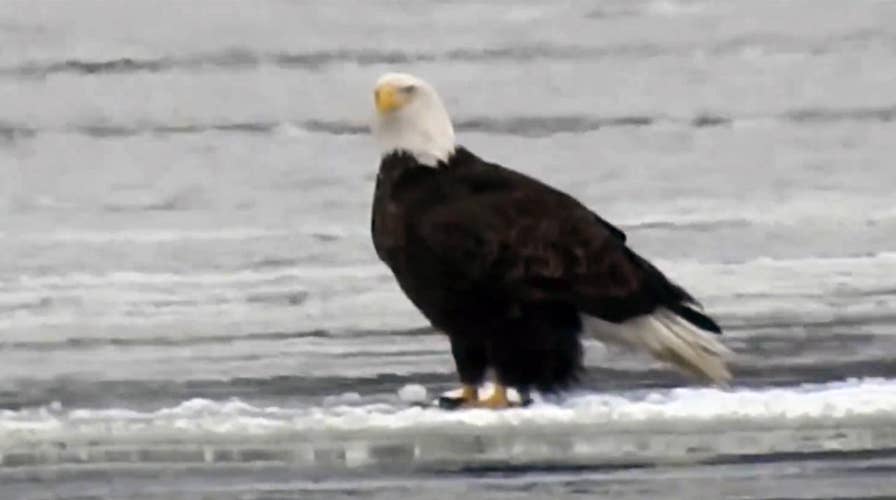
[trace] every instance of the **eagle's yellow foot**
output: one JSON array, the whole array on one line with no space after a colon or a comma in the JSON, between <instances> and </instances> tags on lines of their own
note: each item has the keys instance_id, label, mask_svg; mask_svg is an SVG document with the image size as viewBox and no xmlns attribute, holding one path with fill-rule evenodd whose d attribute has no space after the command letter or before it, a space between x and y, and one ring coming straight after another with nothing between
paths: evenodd
<instances>
[{"instance_id":1,"label":"eagle's yellow foot","mask_svg":"<svg viewBox=\"0 0 896 500\"><path fill-rule=\"evenodd\" d=\"M493 392L488 398L478 399L478 387L465 385L461 388L461 394L457 397L442 396L439 400L439 406L444 409L475 408L491 409L495 410L515 407L526 406L531 402L526 394L521 403L511 402L508 397L507 386L496 384Z\"/></svg>"},{"instance_id":2,"label":"eagle's yellow foot","mask_svg":"<svg viewBox=\"0 0 896 500\"><path fill-rule=\"evenodd\" d=\"M516 405L510 402L507 396L507 387L496 383L493 393L487 398L475 401L475 403L469 407L495 409L493 410L509 408Z\"/></svg>"},{"instance_id":3,"label":"eagle's yellow foot","mask_svg":"<svg viewBox=\"0 0 896 500\"><path fill-rule=\"evenodd\" d=\"M478 390L476 386L466 385L462 385L462 391L460 397L461 404L464 405L475 404L478 400Z\"/></svg>"}]
</instances>

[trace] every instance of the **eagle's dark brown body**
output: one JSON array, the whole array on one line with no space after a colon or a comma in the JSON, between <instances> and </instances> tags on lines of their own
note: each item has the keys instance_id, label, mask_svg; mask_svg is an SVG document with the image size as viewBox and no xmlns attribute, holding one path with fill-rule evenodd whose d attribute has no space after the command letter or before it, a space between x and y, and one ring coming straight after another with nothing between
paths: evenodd
<instances>
[{"instance_id":1,"label":"eagle's dark brown body","mask_svg":"<svg viewBox=\"0 0 896 500\"><path fill-rule=\"evenodd\" d=\"M661 272L626 246L624 233L597 216L573 198L531 178L481 159L460 146L449 160L434 168L419 164L411 155L399 152L386 155L381 162L373 205L372 232L377 255L390 267L404 292L434 326L448 334L462 383L474 385L481 382L488 368L493 368L500 383L525 389L533 387L543 390L562 388L574 380L581 367L582 314L617 323L650 313L662 305L698 327L715 332L721 331L712 320L687 305L694 300L681 288L670 282Z\"/></svg>"}]
</instances>

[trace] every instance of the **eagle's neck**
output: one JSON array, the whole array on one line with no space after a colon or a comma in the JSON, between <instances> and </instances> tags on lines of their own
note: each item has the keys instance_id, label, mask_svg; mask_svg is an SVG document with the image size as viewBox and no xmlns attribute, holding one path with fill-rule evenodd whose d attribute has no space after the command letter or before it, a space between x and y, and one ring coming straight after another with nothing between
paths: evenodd
<instances>
[{"instance_id":1,"label":"eagle's neck","mask_svg":"<svg viewBox=\"0 0 896 500\"><path fill-rule=\"evenodd\" d=\"M410 154L422 165L434 167L441 162L446 162L454 153L456 148L454 131L448 113L434 95L428 100L422 98L391 116L380 116L374 121L372 129L373 134L379 144L384 157L397 152L404 152Z\"/></svg>"},{"instance_id":2,"label":"eagle's neck","mask_svg":"<svg viewBox=\"0 0 896 500\"><path fill-rule=\"evenodd\" d=\"M410 140L405 136L402 140L384 144L383 153L383 158L391 156L410 156L414 158L418 164L431 167L436 167L440 164L447 163L455 153L455 146L452 139L451 143L435 141L431 138L419 137L414 140Z\"/></svg>"},{"instance_id":3,"label":"eagle's neck","mask_svg":"<svg viewBox=\"0 0 896 500\"><path fill-rule=\"evenodd\" d=\"M445 159L439 158L432 162L425 163L420 160L417 155L410 151L401 149L397 149L383 154L381 163L381 167L387 167L392 171L405 170L410 168L429 167L440 169L450 169L467 166L472 162L481 160L462 146L458 145Z\"/></svg>"}]
</instances>

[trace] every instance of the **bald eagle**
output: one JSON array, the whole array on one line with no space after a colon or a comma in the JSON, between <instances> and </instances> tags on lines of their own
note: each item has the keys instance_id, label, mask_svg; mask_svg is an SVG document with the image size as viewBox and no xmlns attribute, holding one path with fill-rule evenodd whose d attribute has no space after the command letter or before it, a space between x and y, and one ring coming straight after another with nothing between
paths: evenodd
<instances>
[{"instance_id":1,"label":"bald eagle","mask_svg":"<svg viewBox=\"0 0 896 500\"><path fill-rule=\"evenodd\" d=\"M558 391L573 383L582 369L581 335L588 334L601 341L634 347L699 378L722 384L732 377L726 365L727 349L713 336L722 330L701 308L694 298L626 244L626 235L569 195L521 173L484 160L456 143L449 114L433 86L409 74L389 73L378 79L374 92L375 113L371 130L382 151L372 210L372 238L377 255L391 269L401 289L433 326L447 334L462 386L457 404L466 407L504 408L511 405L506 389L511 386L526 395L530 389ZM496 386L490 397L479 398L477 389L491 368Z\"/></svg>"}]
</instances>

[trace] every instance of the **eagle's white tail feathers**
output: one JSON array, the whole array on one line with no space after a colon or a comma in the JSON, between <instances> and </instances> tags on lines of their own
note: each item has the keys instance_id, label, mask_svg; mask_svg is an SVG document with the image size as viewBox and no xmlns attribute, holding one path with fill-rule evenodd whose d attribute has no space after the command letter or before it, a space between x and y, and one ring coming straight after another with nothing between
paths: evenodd
<instances>
[{"instance_id":1,"label":"eagle's white tail feathers","mask_svg":"<svg viewBox=\"0 0 896 500\"><path fill-rule=\"evenodd\" d=\"M623 345L646 351L656 358L669 363L682 371L717 384L723 385L732 379L725 359L731 355L731 351L715 338L714 334L699 329L668 309L660 308L651 314L637 317L621 323L612 323L583 314L583 320L586 331L600 341Z\"/></svg>"}]
</instances>

